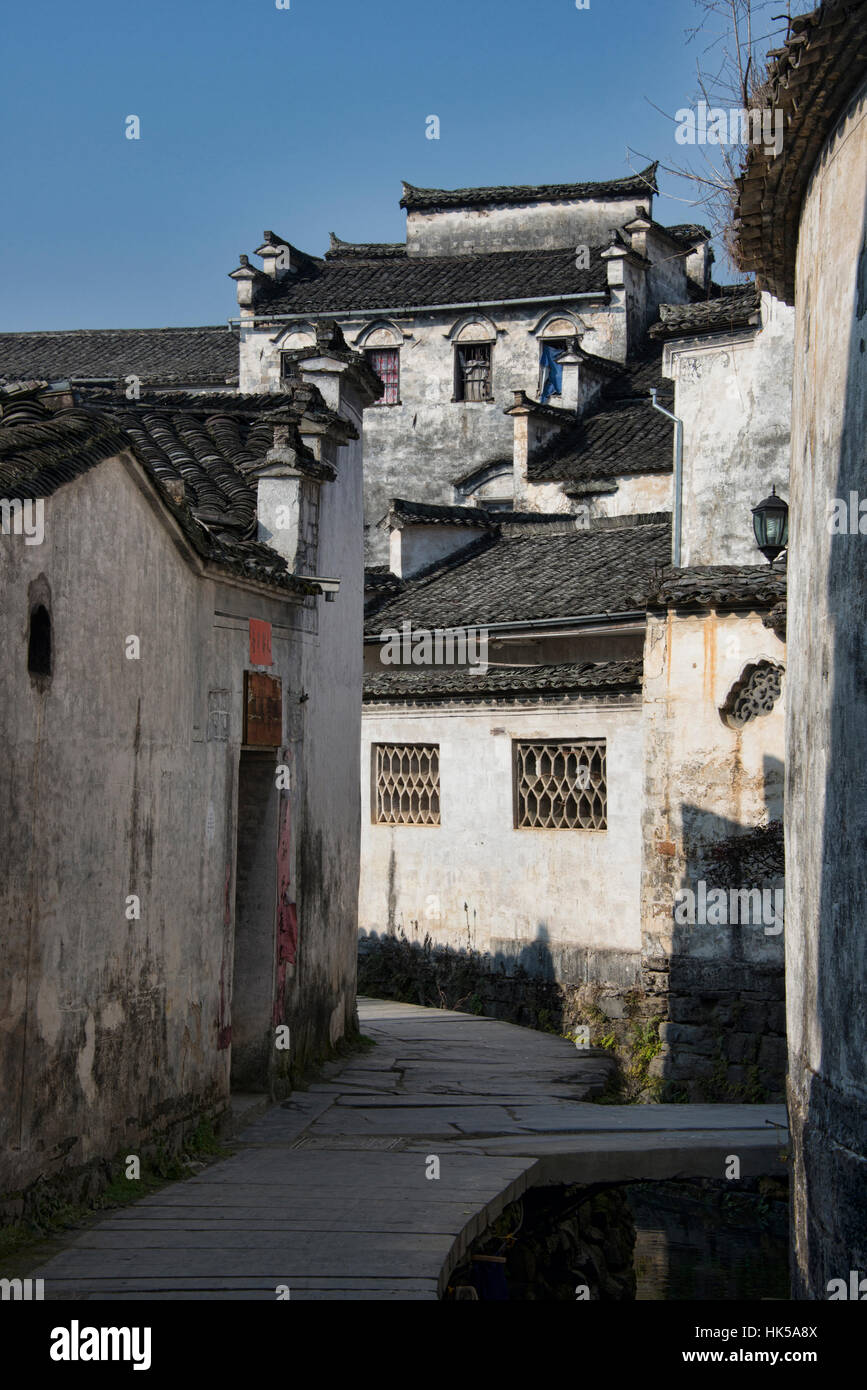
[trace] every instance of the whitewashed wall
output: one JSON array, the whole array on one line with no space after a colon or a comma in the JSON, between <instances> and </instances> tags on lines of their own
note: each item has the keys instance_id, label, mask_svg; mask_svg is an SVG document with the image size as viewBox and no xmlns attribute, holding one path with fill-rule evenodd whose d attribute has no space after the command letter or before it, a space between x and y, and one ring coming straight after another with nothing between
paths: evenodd
<instances>
[{"instance_id":1,"label":"whitewashed wall","mask_svg":"<svg viewBox=\"0 0 867 1390\"><path fill-rule=\"evenodd\" d=\"M766 293L762 297L762 330L669 343L665 353L666 370L676 381L675 413L684 421L682 565L764 563L753 536L751 508L771 493L772 484L788 500L794 311Z\"/></svg>"},{"instance_id":2,"label":"whitewashed wall","mask_svg":"<svg viewBox=\"0 0 867 1390\"><path fill-rule=\"evenodd\" d=\"M362 864L359 924L362 931L382 933L402 927L409 938L422 940L427 932L437 943L495 953L529 964L537 945L546 948L558 976L575 970L583 952L638 953L641 938L639 917L642 720L638 695L619 705L604 701L542 706L401 708L366 706L362 724ZM607 739L608 829L604 832L514 829L513 820L512 739L603 738ZM441 825L437 827L372 825L372 745L379 742L428 742L440 744Z\"/></svg>"}]
</instances>

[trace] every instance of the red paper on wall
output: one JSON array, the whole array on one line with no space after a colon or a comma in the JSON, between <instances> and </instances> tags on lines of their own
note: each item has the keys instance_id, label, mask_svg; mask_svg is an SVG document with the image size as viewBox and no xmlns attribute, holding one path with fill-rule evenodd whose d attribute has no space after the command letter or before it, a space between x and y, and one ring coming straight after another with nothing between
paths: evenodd
<instances>
[{"instance_id":1,"label":"red paper on wall","mask_svg":"<svg viewBox=\"0 0 867 1390\"><path fill-rule=\"evenodd\" d=\"M250 618L249 623L250 655L251 665L262 666L272 666L271 635L272 631L270 622Z\"/></svg>"}]
</instances>

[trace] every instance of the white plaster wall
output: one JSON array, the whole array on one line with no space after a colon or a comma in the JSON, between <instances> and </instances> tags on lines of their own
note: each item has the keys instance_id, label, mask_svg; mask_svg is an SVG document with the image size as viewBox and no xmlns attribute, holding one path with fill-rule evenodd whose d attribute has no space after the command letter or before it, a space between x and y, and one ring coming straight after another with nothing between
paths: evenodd
<instances>
[{"instance_id":1,"label":"white plaster wall","mask_svg":"<svg viewBox=\"0 0 867 1390\"><path fill-rule=\"evenodd\" d=\"M514 452L513 419L503 412L513 404L516 389L534 396L538 387L540 338L534 331L544 315L558 307L548 303L485 311L498 331L493 347L493 402L453 402L454 388L454 341L447 335L466 314L457 310L444 313L410 315L398 320L406 338L400 351L400 405L372 407L364 411L364 511L367 563L388 562L388 534L377 525L387 514L391 497L449 504L454 502L454 480L495 459L511 460ZM273 343L274 329L243 328L241 333L240 388L243 392L280 391L279 343ZM622 356L623 313L613 312L598 298L587 301L565 301L560 308L580 317L587 330L582 345L589 351L612 360ZM348 342L352 343L377 314L339 321Z\"/></svg>"},{"instance_id":2,"label":"white plaster wall","mask_svg":"<svg viewBox=\"0 0 867 1390\"><path fill-rule=\"evenodd\" d=\"M865 675L865 595L867 591L867 535L830 532L828 522L834 499L867 498L867 87L863 87L843 113L814 170L802 210L796 268L797 317L792 452L792 531L789 567L790 702L787 725L788 749L786 849L791 905L786 973L793 1156L795 1297L824 1299L830 1278L847 1278L849 1269L867 1270L864 1212L867 1171L863 1118L867 1112L865 982L867 975L867 858L864 851L865 791L864 750L867 739L867 679Z\"/></svg>"},{"instance_id":3,"label":"white plaster wall","mask_svg":"<svg viewBox=\"0 0 867 1390\"><path fill-rule=\"evenodd\" d=\"M298 1041L315 1053L328 1041L333 1043L354 1026L360 818L359 777L363 609L362 463L362 405L344 370L304 370L305 379L315 382L328 406L355 424L359 437L327 457L336 466L338 478L320 488L318 574L341 579L334 603L319 599L316 641L305 642L296 684L307 698L298 705L303 733L303 808L298 832L300 864L299 935L299 969L294 980L293 1009L305 1031Z\"/></svg>"},{"instance_id":4,"label":"white plaster wall","mask_svg":"<svg viewBox=\"0 0 867 1390\"><path fill-rule=\"evenodd\" d=\"M719 711L747 665L764 659L785 667L785 646L756 614L700 614L693 616L671 614L649 617L644 662L647 766L644 771L644 926L649 954L666 955L674 951L707 958L741 954L725 927L675 928L673 914L677 889L694 886L706 848L746 828L782 818L786 676L781 696L771 711L736 730L722 721ZM768 936L758 930L743 933L740 940L745 953L766 964L782 959L782 936Z\"/></svg>"},{"instance_id":5,"label":"white plaster wall","mask_svg":"<svg viewBox=\"0 0 867 1390\"><path fill-rule=\"evenodd\" d=\"M612 480L617 485L617 492L588 497L592 517L621 516L672 511L673 474L655 473L642 475L621 475Z\"/></svg>"},{"instance_id":6,"label":"white plaster wall","mask_svg":"<svg viewBox=\"0 0 867 1390\"><path fill-rule=\"evenodd\" d=\"M442 523L426 525L412 525L393 529L390 534L390 568L393 573L404 578L411 576L427 566L468 546L484 534L483 530L463 525L452 526Z\"/></svg>"},{"instance_id":7,"label":"white plaster wall","mask_svg":"<svg viewBox=\"0 0 867 1390\"><path fill-rule=\"evenodd\" d=\"M0 585L8 646L0 677L3 747L15 750L0 774L2 857L7 869L0 885L0 915L8 927L0 983L0 1033L5 1034L2 1121L7 1161L0 1172L0 1191L130 1144L132 1153L141 1135L227 1100L231 1011L235 835L234 804L243 710L243 670L249 666L248 617L274 622L274 674L281 675L285 694L296 682L298 605L198 576L152 509L153 492L137 466L112 459L46 498L45 543L29 548L17 537L4 537ZM51 586L55 671L48 691L37 692L27 672L28 585L43 573ZM211 689L228 691L228 741L208 739L208 696ZM125 658L125 638L140 637L141 659ZM140 898L141 920L125 918L126 897ZM65 1155L60 1144L70 1134L77 1138ZM20 1065L26 1015L26 1067Z\"/></svg>"},{"instance_id":8,"label":"white plaster wall","mask_svg":"<svg viewBox=\"0 0 867 1390\"><path fill-rule=\"evenodd\" d=\"M402 927L412 940L430 934L436 942L482 951L499 950L516 959L523 949L542 942L556 958L563 949L587 948L634 953L640 948L639 896L642 715L637 698L621 705L588 702L536 707L470 707L388 710L371 703L365 707L362 729L362 864L359 923L361 930L381 934ZM573 738L607 739L608 829L604 832L514 829L513 820L512 739ZM440 744L441 825L437 827L373 825L371 795L372 745L379 742L424 742Z\"/></svg>"},{"instance_id":9,"label":"white plaster wall","mask_svg":"<svg viewBox=\"0 0 867 1390\"><path fill-rule=\"evenodd\" d=\"M634 215L636 200L652 207L652 194L649 189L647 196L630 195L628 199L591 200L477 208L459 208L436 211L410 211L407 216L407 246L410 254L441 256L463 255L473 251L555 249L573 245L606 246L613 229L620 227Z\"/></svg>"},{"instance_id":10,"label":"white plaster wall","mask_svg":"<svg viewBox=\"0 0 867 1390\"><path fill-rule=\"evenodd\" d=\"M675 413L684 421L682 565L765 563L754 541L751 508L770 494L772 485L788 500L794 312L767 293L762 295L762 331L672 344L666 353L676 382Z\"/></svg>"},{"instance_id":11,"label":"white plaster wall","mask_svg":"<svg viewBox=\"0 0 867 1390\"><path fill-rule=\"evenodd\" d=\"M667 474L622 475L611 480L617 491L602 494L568 497L564 490L569 484L563 483L528 484L520 499L521 506L530 510L548 513L576 514L576 519L586 515L590 518L632 515L670 511L672 506L672 474ZM584 507L589 509L585 514Z\"/></svg>"}]
</instances>

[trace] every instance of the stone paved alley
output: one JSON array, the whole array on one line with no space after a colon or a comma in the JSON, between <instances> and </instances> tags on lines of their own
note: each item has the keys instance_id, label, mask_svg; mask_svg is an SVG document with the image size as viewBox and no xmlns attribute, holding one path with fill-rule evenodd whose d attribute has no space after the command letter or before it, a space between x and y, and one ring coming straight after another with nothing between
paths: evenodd
<instances>
[{"instance_id":1,"label":"stone paved alley","mask_svg":"<svg viewBox=\"0 0 867 1390\"><path fill-rule=\"evenodd\" d=\"M617 1181L685 1176L723 1177L725 1155L739 1154L743 1176L782 1171L779 1153L785 1142L785 1107L756 1105L608 1106L587 1101L601 1089L610 1063L603 1053L583 1053L564 1039L481 1017L385 1001L359 1000L360 1027L378 1046L328 1070L326 1079L257 1115L232 1141L235 1154L92 1225L59 1254L31 1273L46 1280L47 1299L181 1299L274 1300L278 1286L288 1286L291 1300L436 1300L469 1243L529 1186L555 1182ZM440 1158L439 1180L425 1177L432 1154Z\"/></svg>"}]
</instances>

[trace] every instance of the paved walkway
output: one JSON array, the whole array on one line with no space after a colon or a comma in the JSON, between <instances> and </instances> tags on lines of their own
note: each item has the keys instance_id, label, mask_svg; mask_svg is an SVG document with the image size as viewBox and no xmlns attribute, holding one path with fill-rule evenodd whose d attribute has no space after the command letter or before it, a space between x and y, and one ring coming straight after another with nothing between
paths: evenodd
<instances>
[{"instance_id":1,"label":"paved walkway","mask_svg":"<svg viewBox=\"0 0 867 1390\"><path fill-rule=\"evenodd\" d=\"M726 1155L739 1154L742 1175L782 1171L778 1155L785 1142L783 1106L710 1105L599 1106L585 1098L601 1090L610 1062L604 1054L582 1052L563 1039L483 1018L383 1001L359 1000L362 1031L377 1041L376 1049L328 1069L328 1079L269 1109L239 1134L233 1156L101 1220L32 1274L45 1278L48 1299L276 1299L278 1286L288 1286L291 1300L435 1300L470 1242L529 1186L548 1183L724 1175ZM437 1158L439 1178L426 1177Z\"/></svg>"}]
</instances>

